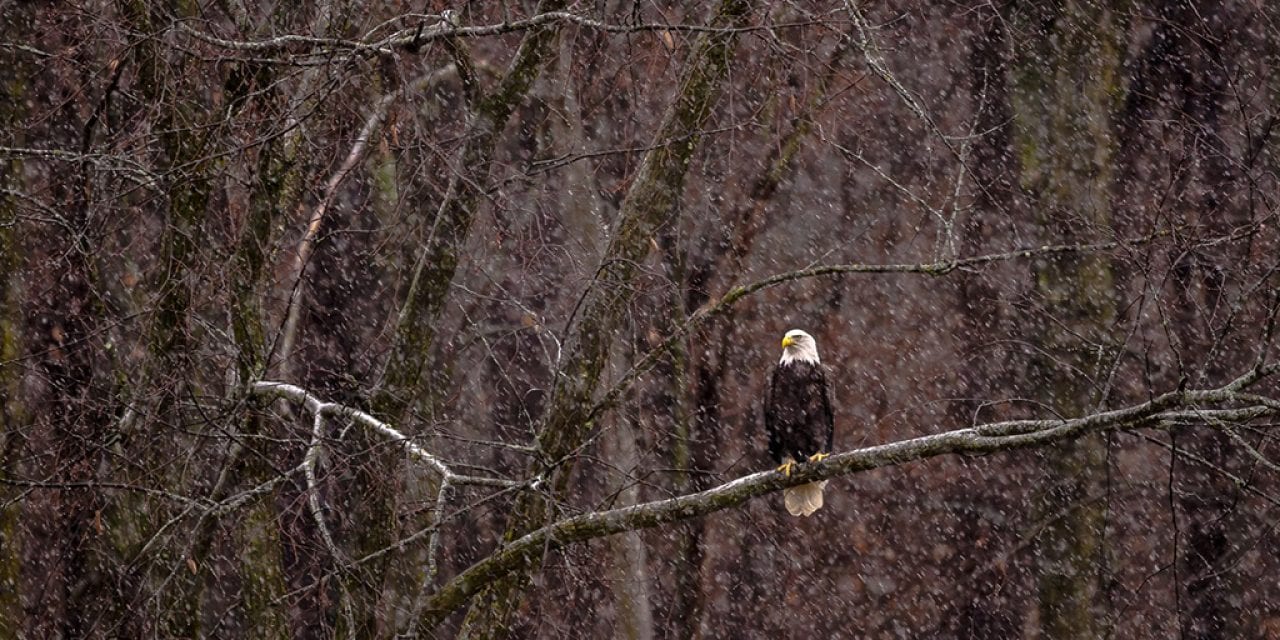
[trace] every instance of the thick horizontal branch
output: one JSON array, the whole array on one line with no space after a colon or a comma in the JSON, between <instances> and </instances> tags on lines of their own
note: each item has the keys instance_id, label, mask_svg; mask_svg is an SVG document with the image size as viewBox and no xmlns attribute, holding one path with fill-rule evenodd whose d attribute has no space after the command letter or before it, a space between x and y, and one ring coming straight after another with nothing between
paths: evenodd
<instances>
[{"instance_id":1,"label":"thick horizontal branch","mask_svg":"<svg viewBox=\"0 0 1280 640\"><path fill-rule=\"evenodd\" d=\"M698 493L569 518L538 529L514 541L462 572L433 595L425 610L423 624L430 629L493 580L515 570L550 549L558 549L577 542L688 519L740 505L746 501L791 486L951 454L985 454L1050 444L1092 433L1156 426L1171 421L1185 421L1203 404L1237 402L1253 394L1242 393L1243 389L1280 370L1279 363L1253 370L1222 387L1210 390L1169 392L1142 404L1072 419L1016 420L982 425L836 454L821 462L803 465L789 478L773 471L758 472ZM1280 407L1273 401L1237 409L1213 410L1215 421L1232 417L1243 419L1280 415Z\"/></svg>"}]
</instances>

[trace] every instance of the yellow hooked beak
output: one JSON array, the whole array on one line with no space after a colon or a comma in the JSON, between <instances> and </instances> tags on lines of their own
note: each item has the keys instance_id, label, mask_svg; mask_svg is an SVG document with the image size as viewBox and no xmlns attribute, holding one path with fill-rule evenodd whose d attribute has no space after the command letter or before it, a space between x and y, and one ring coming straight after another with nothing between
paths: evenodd
<instances>
[{"instance_id":1,"label":"yellow hooked beak","mask_svg":"<svg viewBox=\"0 0 1280 640\"><path fill-rule=\"evenodd\" d=\"M784 349L795 344L795 339L790 336L784 336L781 344Z\"/></svg>"}]
</instances>

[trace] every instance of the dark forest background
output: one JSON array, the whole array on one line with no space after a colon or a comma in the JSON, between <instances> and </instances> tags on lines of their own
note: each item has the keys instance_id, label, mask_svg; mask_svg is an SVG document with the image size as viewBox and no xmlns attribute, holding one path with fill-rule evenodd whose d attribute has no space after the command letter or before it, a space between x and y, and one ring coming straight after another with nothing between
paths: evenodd
<instances>
[{"instance_id":1,"label":"dark forest background","mask_svg":"<svg viewBox=\"0 0 1280 640\"><path fill-rule=\"evenodd\" d=\"M1274 328L1280 296L1276 127L1280 94L1280 8L1264 2L566 2L418 3L92 0L0 3L0 637L599 637L1280 638L1277 456L1270 432L1280 408ZM537 544L490 572L522 536L578 515L690 495L769 468L761 420L762 391L789 328L812 332L830 372L838 452L1009 420L1031 420L1055 442L833 470L825 508L809 519L790 518L773 492L609 533L590 521L560 528L573 544ZM1139 406L1137 419L1105 413Z\"/></svg>"}]
</instances>

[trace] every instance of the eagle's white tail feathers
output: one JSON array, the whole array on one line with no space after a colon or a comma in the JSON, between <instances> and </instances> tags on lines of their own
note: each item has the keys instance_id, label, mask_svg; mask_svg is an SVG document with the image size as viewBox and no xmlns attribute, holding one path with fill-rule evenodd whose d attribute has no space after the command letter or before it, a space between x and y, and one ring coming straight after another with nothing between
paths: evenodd
<instances>
[{"instance_id":1,"label":"eagle's white tail feathers","mask_svg":"<svg viewBox=\"0 0 1280 640\"><path fill-rule=\"evenodd\" d=\"M824 505L823 492L828 481L824 480L818 482L810 483L784 489L784 503L787 510L791 515L800 516L810 516Z\"/></svg>"}]
</instances>

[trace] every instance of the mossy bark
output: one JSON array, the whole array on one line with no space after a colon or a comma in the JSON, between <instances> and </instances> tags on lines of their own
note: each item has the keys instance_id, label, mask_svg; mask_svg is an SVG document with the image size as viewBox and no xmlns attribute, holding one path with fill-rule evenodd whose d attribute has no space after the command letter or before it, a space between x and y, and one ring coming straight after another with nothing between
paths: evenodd
<instances>
[{"instance_id":1,"label":"mossy bark","mask_svg":"<svg viewBox=\"0 0 1280 640\"><path fill-rule=\"evenodd\" d=\"M209 198L211 162L206 153L208 138L207 129L192 125L198 114L192 112L188 103L172 97L178 89L166 85L169 77L161 66L165 63L163 53L156 45L160 33L147 9L134 3L127 12L135 26L149 35L139 46L136 55L139 72L140 90L149 102L160 106L158 119L153 125L166 155L165 163L172 177L164 189L169 198L168 214L161 240L160 253L163 266L152 288L158 293L151 328L150 349L154 362L171 363L190 352L188 325L191 301L190 269L195 259L206 207Z\"/></svg>"},{"instance_id":2,"label":"mossy bark","mask_svg":"<svg viewBox=\"0 0 1280 640\"><path fill-rule=\"evenodd\" d=\"M268 262L274 230L297 202L300 175L296 158L296 138L291 137L268 140L259 151L256 174L258 187L251 193L248 214L231 262L231 324L237 348L239 378L244 383L259 379L265 372L268 365L263 313L260 298L263 271Z\"/></svg>"},{"instance_id":3,"label":"mossy bark","mask_svg":"<svg viewBox=\"0 0 1280 640\"><path fill-rule=\"evenodd\" d=\"M1021 163L1021 180L1043 236L1050 243L1104 240L1110 224L1114 144L1113 113L1123 94L1121 65L1126 27L1122 2L1110 3L1071 3L1025 7L1012 11L1011 22L1018 33L1037 35L1013 56L1011 91L1015 148ZM1048 455L1046 486L1040 493L1036 510L1040 526L1036 541L1039 624L1045 638L1100 637L1105 614L1101 580L1106 568L1104 483L1106 458L1104 437L1096 434L1063 443ZM1060 416L1086 415L1102 400L1105 372L1115 349L1108 332L1116 314L1112 267L1104 254L1058 255L1037 261L1033 268L1034 286L1046 319L1036 331L1040 354L1032 364L1041 399Z\"/></svg>"},{"instance_id":4,"label":"mossy bark","mask_svg":"<svg viewBox=\"0 0 1280 640\"><path fill-rule=\"evenodd\" d=\"M564 499L573 465L571 457L594 427L589 417L604 366L608 360L623 311L634 295L632 284L638 265L644 262L661 227L669 223L681 195L689 163L726 77L736 39L736 32L707 33L698 38L679 84L679 90L666 114L654 140L659 145L646 156L623 203L619 218L595 277L570 328L563 362L558 370L547 415L536 437L541 461L533 473L550 475L551 499ZM522 569L492 582L473 602L463 623L459 637L504 637L511 631L511 619L540 554L532 555ZM520 495L503 540L509 542L547 523L549 504L547 495L530 492ZM747 16L753 3L737 0L723 0L712 23L718 26L736 26Z\"/></svg>"},{"instance_id":5,"label":"mossy bark","mask_svg":"<svg viewBox=\"0 0 1280 640\"><path fill-rule=\"evenodd\" d=\"M249 508L240 519L238 547L245 550L240 559L240 581L245 627L250 638L272 640L291 637L287 616L278 604L288 593L282 571L280 530L272 500L268 498Z\"/></svg>"},{"instance_id":6,"label":"mossy bark","mask_svg":"<svg viewBox=\"0 0 1280 640\"><path fill-rule=\"evenodd\" d=\"M18 241L18 209L12 196L0 195L0 363L17 363L22 351L22 318L20 301L22 250ZM20 502L13 500L8 489L0 491L0 536L0 636L17 636L22 614L20 598L22 544L17 527L22 507ZM20 395L20 366L2 365L0 369L0 475L9 476L14 463L11 454L28 422ZM21 118L19 110L26 92L25 64L16 69L10 66L9 73L0 72L0 129L17 132L21 129L13 125ZM21 162L15 159L8 162L0 171L0 187L9 187L10 177L21 174Z\"/></svg>"},{"instance_id":7,"label":"mossy bark","mask_svg":"<svg viewBox=\"0 0 1280 640\"><path fill-rule=\"evenodd\" d=\"M298 172L289 142L271 141L259 150L258 168L259 186L250 196L249 215L232 258L230 319L236 344L238 378L242 384L258 379L268 367L263 314L260 299L260 286L274 229L296 199ZM274 501L265 500L249 508L242 529L246 535L240 568L245 624L255 638L288 638L288 620L273 603L287 591L282 571L280 529L275 521ZM247 455L243 444L234 443L211 495L216 500L223 499L249 478L257 476L252 468L255 457ZM218 523L215 519L202 520L195 535L199 539L197 564L202 565ZM261 435L264 420L252 415L241 419L241 434L252 439ZM199 607L200 588L189 595Z\"/></svg>"},{"instance_id":8,"label":"mossy bark","mask_svg":"<svg viewBox=\"0 0 1280 640\"><path fill-rule=\"evenodd\" d=\"M383 417L398 421L412 405L410 398L422 396L423 373L436 333L437 322L447 300L463 246L467 238L483 186L487 184L497 141L511 115L525 98L549 57L554 53L559 30L556 22L529 31L522 41L510 66L495 88L486 95L477 96L453 178L417 260L396 326L394 344L388 360L385 391L376 399L375 408ZM538 13L561 10L565 4L562 0L545 0L538 5Z\"/></svg>"}]
</instances>

